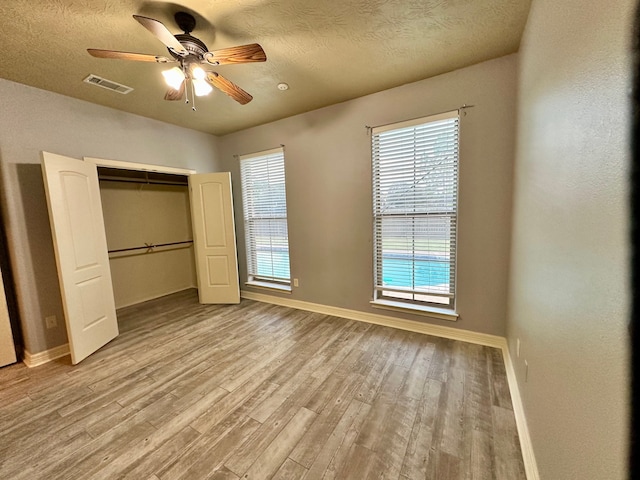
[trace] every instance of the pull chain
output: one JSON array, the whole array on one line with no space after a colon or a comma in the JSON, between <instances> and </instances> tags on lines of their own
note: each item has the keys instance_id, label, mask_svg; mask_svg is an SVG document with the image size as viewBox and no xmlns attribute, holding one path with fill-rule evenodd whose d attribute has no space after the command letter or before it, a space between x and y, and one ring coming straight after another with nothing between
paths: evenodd
<instances>
[{"instance_id":1,"label":"pull chain","mask_svg":"<svg viewBox=\"0 0 640 480\"><path fill-rule=\"evenodd\" d=\"M190 84L191 84L192 94L192 100L193 102L192 109L195 113L196 110L195 103L195 97L196 97L194 88L193 83L193 81L191 81Z\"/></svg>"}]
</instances>

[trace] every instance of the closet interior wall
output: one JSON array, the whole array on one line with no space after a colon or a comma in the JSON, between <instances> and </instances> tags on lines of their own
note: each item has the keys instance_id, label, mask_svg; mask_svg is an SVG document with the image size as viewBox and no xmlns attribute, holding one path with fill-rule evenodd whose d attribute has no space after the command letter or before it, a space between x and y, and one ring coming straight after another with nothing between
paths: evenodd
<instances>
[{"instance_id":1,"label":"closet interior wall","mask_svg":"<svg viewBox=\"0 0 640 480\"><path fill-rule=\"evenodd\" d=\"M116 308L132 305L197 286L191 220L189 195L186 176L121 170L98 167L100 189Z\"/></svg>"}]
</instances>

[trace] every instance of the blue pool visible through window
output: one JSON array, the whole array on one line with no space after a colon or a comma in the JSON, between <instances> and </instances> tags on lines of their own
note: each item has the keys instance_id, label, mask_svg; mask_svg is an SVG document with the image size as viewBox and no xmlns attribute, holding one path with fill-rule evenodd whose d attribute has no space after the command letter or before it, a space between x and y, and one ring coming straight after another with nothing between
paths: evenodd
<instances>
[{"instance_id":1,"label":"blue pool visible through window","mask_svg":"<svg viewBox=\"0 0 640 480\"><path fill-rule=\"evenodd\" d=\"M392 287L405 287L409 288L432 287L448 284L450 276L450 266L449 262L413 259L391 258L383 258L382 263L383 286Z\"/></svg>"}]
</instances>

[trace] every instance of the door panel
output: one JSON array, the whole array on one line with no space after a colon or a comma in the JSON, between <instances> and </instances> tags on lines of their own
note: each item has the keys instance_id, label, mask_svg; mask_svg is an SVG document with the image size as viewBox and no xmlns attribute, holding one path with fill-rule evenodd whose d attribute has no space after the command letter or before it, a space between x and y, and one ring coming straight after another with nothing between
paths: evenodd
<instances>
[{"instance_id":1,"label":"door panel","mask_svg":"<svg viewBox=\"0 0 640 480\"><path fill-rule=\"evenodd\" d=\"M205 242L207 248L225 248L227 245L227 235L225 221L225 214L224 207L223 188L223 184L217 182L215 183L210 182L201 185L201 202L204 216Z\"/></svg>"},{"instance_id":2,"label":"door panel","mask_svg":"<svg viewBox=\"0 0 640 480\"><path fill-rule=\"evenodd\" d=\"M224 304L239 303L240 299L238 271L230 172L190 175L189 180L191 206L199 297L200 303L207 304L219 303Z\"/></svg>"},{"instance_id":3,"label":"door panel","mask_svg":"<svg viewBox=\"0 0 640 480\"><path fill-rule=\"evenodd\" d=\"M79 160L49 153L43 152L42 167L55 253L72 361L75 365L117 336L118 331L102 210L96 166Z\"/></svg>"},{"instance_id":4,"label":"door panel","mask_svg":"<svg viewBox=\"0 0 640 480\"><path fill-rule=\"evenodd\" d=\"M13 363L17 361L15 349L7 305L2 277L2 273L0 271L0 366L4 366Z\"/></svg>"},{"instance_id":5,"label":"door panel","mask_svg":"<svg viewBox=\"0 0 640 480\"><path fill-rule=\"evenodd\" d=\"M230 279L228 260L227 256L207 256L207 265L209 285L224 286L229 286Z\"/></svg>"}]
</instances>

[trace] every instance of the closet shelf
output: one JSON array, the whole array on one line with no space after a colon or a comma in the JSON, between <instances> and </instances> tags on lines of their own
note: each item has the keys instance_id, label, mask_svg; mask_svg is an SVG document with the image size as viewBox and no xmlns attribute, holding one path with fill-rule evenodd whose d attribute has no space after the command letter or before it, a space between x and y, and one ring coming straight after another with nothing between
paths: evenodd
<instances>
[{"instance_id":1,"label":"closet shelf","mask_svg":"<svg viewBox=\"0 0 640 480\"><path fill-rule=\"evenodd\" d=\"M100 181L113 182L135 183L139 184L150 185L159 185L182 186L186 186L188 183L177 181L170 181L152 180L121 177L114 177L100 176L99 179Z\"/></svg>"},{"instance_id":2,"label":"closet shelf","mask_svg":"<svg viewBox=\"0 0 640 480\"><path fill-rule=\"evenodd\" d=\"M153 185L161 185L184 186L188 186L188 179L187 175L170 174L158 172L118 169L119 168L98 167L98 175L99 181L116 182L126 182Z\"/></svg>"},{"instance_id":3,"label":"closet shelf","mask_svg":"<svg viewBox=\"0 0 640 480\"><path fill-rule=\"evenodd\" d=\"M149 243L142 246L132 247L120 249L108 250L108 254L140 250L146 250L145 254L153 252L155 248L187 244L193 244L193 240L188 240L186 241L173 242L167 243L157 244Z\"/></svg>"}]
</instances>

